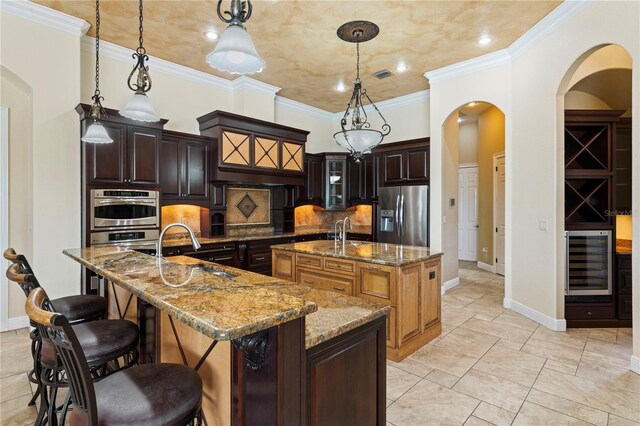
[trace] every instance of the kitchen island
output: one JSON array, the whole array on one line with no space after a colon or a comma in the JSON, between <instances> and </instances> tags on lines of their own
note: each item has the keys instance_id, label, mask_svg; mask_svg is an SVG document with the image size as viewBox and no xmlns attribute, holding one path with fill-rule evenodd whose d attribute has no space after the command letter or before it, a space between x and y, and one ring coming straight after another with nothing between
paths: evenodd
<instances>
[{"instance_id":1,"label":"kitchen island","mask_svg":"<svg viewBox=\"0 0 640 426\"><path fill-rule=\"evenodd\" d=\"M387 357L394 361L400 361L441 334L441 253L424 247L354 241L340 242L336 245L334 241L310 241L272 246L272 275L321 289L389 305L391 310L387 318L386 333Z\"/></svg>"},{"instance_id":2,"label":"kitchen island","mask_svg":"<svg viewBox=\"0 0 640 426\"><path fill-rule=\"evenodd\" d=\"M130 318L137 321L141 328L141 357L144 362L182 362L197 369L204 381L203 411L209 425L245 424L249 425L348 424L385 424L385 317L390 307L364 300L324 291L287 281L182 256L170 259L161 259L121 248L104 247L66 250L65 254L110 281L110 316Z\"/></svg>"}]
</instances>

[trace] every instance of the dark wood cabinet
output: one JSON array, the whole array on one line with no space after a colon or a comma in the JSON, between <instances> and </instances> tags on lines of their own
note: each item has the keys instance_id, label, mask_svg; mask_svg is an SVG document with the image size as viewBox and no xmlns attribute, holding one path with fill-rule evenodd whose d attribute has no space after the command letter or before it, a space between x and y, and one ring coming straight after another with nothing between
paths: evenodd
<instances>
[{"instance_id":1,"label":"dark wood cabinet","mask_svg":"<svg viewBox=\"0 0 640 426\"><path fill-rule=\"evenodd\" d=\"M209 207L209 154L210 146L214 143L213 139L181 133L164 131L162 140L160 167L161 171L162 205L179 204L194 204Z\"/></svg>"},{"instance_id":2,"label":"dark wood cabinet","mask_svg":"<svg viewBox=\"0 0 640 426\"><path fill-rule=\"evenodd\" d=\"M347 162L347 177L348 183L347 187L348 199L348 204L351 206L365 204L371 204L374 199L377 195L376 181L374 171L374 160L372 154L366 154L360 162L356 162L350 158Z\"/></svg>"},{"instance_id":3,"label":"dark wood cabinet","mask_svg":"<svg viewBox=\"0 0 640 426\"><path fill-rule=\"evenodd\" d=\"M197 118L201 135L217 139L211 151L211 176L213 180L266 184L302 185L304 181L304 173L305 145L308 131L297 129L222 111L215 111Z\"/></svg>"},{"instance_id":4,"label":"dark wood cabinet","mask_svg":"<svg viewBox=\"0 0 640 426\"><path fill-rule=\"evenodd\" d=\"M297 205L322 205L324 200L324 154L305 154L305 176L304 185L297 186Z\"/></svg>"},{"instance_id":5,"label":"dark wood cabinet","mask_svg":"<svg viewBox=\"0 0 640 426\"><path fill-rule=\"evenodd\" d=\"M632 185L631 186L632 156L631 147L632 131L630 118L625 117L620 119L616 125L615 136L616 134L615 145L615 182L614 205L615 209L621 214L626 214L631 211Z\"/></svg>"},{"instance_id":6,"label":"dark wood cabinet","mask_svg":"<svg viewBox=\"0 0 640 426\"><path fill-rule=\"evenodd\" d=\"M379 161L380 167L378 180L380 186L415 185L428 184L430 176L430 138L422 138L411 140L381 145L373 150L373 154L380 159Z\"/></svg>"},{"instance_id":7,"label":"dark wood cabinet","mask_svg":"<svg viewBox=\"0 0 640 426\"><path fill-rule=\"evenodd\" d=\"M632 258L630 254L618 254L615 256L616 260L616 275L617 297L617 303L618 319L623 320L632 320Z\"/></svg>"},{"instance_id":8,"label":"dark wood cabinet","mask_svg":"<svg viewBox=\"0 0 640 426\"><path fill-rule=\"evenodd\" d=\"M103 124L113 142L108 144L82 144L83 155L84 185L89 186L99 186L112 185L116 187L139 186L158 186L160 182L160 148L162 128L167 120L143 125L139 122L122 117L116 110L106 109L107 114ZM76 107L81 119L81 131L83 134L92 122L90 116L90 105L81 104Z\"/></svg>"}]
</instances>

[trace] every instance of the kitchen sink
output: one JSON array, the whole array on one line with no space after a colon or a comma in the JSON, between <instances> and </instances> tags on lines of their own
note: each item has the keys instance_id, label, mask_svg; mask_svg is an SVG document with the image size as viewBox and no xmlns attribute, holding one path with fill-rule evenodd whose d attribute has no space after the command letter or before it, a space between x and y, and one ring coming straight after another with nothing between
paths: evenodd
<instances>
[{"instance_id":1,"label":"kitchen sink","mask_svg":"<svg viewBox=\"0 0 640 426\"><path fill-rule=\"evenodd\" d=\"M196 265L197 268L209 273L216 275L220 277L230 279L235 278L239 276L238 274L231 273L213 268L209 266L203 265Z\"/></svg>"}]
</instances>

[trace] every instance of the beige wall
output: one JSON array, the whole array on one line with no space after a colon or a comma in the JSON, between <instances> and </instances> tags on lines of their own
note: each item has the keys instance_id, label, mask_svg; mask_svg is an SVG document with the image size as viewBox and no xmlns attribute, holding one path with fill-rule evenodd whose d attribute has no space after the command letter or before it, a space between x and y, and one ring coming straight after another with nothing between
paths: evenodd
<instances>
[{"instance_id":1,"label":"beige wall","mask_svg":"<svg viewBox=\"0 0 640 426\"><path fill-rule=\"evenodd\" d=\"M456 112L448 118L443 127L443 157L444 159L442 179L443 183L442 202L443 208L443 232L449 237L444 240L442 245L444 253L442 267L442 280L443 284L458 277L458 201L452 206L449 205L449 199L458 199L458 178L459 136L458 113ZM432 193L431 197L432 201L434 196Z\"/></svg>"},{"instance_id":2,"label":"beige wall","mask_svg":"<svg viewBox=\"0 0 640 426\"><path fill-rule=\"evenodd\" d=\"M606 102L599 98L589 93L584 92L575 90L570 90L565 96L565 109L595 109L606 110L613 109Z\"/></svg>"},{"instance_id":3,"label":"beige wall","mask_svg":"<svg viewBox=\"0 0 640 426\"><path fill-rule=\"evenodd\" d=\"M0 105L9 109L9 224L9 246L15 248L29 259L33 258L32 243L32 198L31 189L32 177L31 158L32 154L33 102L31 88L6 68L2 67L0 78ZM22 316L24 312L24 294L18 286L9 281L8 294L8 317L12 318Z\"/></svg>"},{"instance_id":4,"label":"beige wall","mask_svg":"<svg viewBox=\"0 0 640 426\"><path fill-rule=\"evenodd\" d=\"M464 123L459 123L459 165L468 164L476 164L478 161L478 121Z\"/></svg>"},{"instance_id":5,"label":"beige wall","mask_svg":"<svg viewBox=\"0 0 640 426\"><path fill-rule=\"evenodd\" d=\"M493 206L494 202L493 185L494 172L493 159L495 154L504 152L505 144L505 116L497 107L491 107L478 116L478 122L478 242L477 251L479 260L490 265L495 264L493 246L494 228L493 224L494 212ZM486 259L483 250L486 246L487 250Z\"/></svg>"}]
</instances>

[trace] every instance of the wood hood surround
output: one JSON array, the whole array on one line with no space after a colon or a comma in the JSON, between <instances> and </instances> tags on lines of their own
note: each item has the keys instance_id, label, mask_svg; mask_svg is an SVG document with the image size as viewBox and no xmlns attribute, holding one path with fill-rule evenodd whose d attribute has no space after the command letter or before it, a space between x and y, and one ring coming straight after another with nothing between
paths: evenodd
<instances>
[{"instance_id":1,"label":"wood hood surround","mask_svg":"<svg viewBox=\"0 0 640 426\"><path fill-rule=\"evenodd\" d=\"M211 179L215 181L284 185L304 185L304 173L305 147L308 131L280 125L223 111L217 110L197 118L201 135L215 138L218 142L213 145L211 152Z\"/></svg>"}]
</instances>

